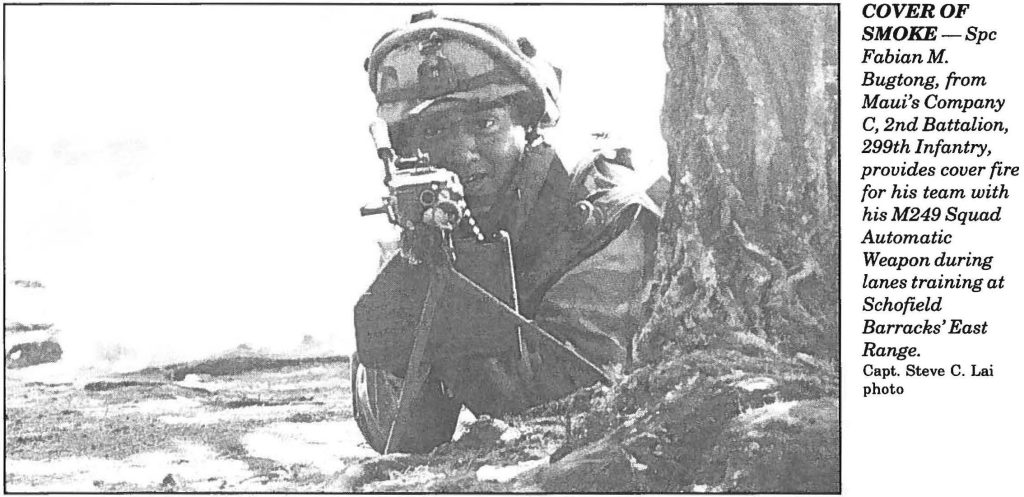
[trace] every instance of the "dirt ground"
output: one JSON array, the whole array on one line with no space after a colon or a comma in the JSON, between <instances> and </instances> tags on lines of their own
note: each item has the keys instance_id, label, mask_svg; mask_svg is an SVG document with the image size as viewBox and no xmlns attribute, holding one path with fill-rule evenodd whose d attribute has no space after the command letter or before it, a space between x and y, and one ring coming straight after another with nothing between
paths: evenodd
<instances>
[{"instance_id":1,"label":"dirt ground","mask_svg":"<svg viewBox=\"0 0 1024 497\"><path fill-rule=\"evenodd\" d=\"M321 357L322 352L290 353L279 357L244 345L206 360L121 373L133 369L129 363L98 364L80 360L89 345L55 324L45 287L39 282L16 280L5 284L14 320L5 320L4 424L5 492L349 492L372 491L486 491L519 490L514 478L551 461L567 443L564 416L542 412L499 421L462 412L453 443L444 444L429 455L396 454L382 457L366 444L352 416L348 357ZM111 362L121 356L111 353Z\"/></svg>"},{"instance_id":2,"label":"dirt ground","mask_svg":"<svg viewBox=\"0 0 1024 497\"><path fill-rule=\"evenodd\" d=\"M559 417L502 421L476 418L464 411L455 441L426 456L398 455L380 457L364 441L351 415L348 358L339 358L292 360L233 358L67 382L39 381L30 371L47 365L8 371L5 387L5 489L17 492L229 491L234 492L414 491L504 491L515 476L543 464L565 439Z\"/></svg>"},{"instance_id":3,"label":"dirt ground","mask_svg":"<svg viewBox=\"0 0 1024 497\"><path fill-rule=\"evenodd\" d=\"M19 380L16 374L9 374L6 384L6 485L8 491L217 491L322 490L328 477L356 461L377 455L363 441L350 415L347 362L338 360L301 362L227 374L186 373L176 382L167 369L68 383L51 383Z\"/></svg>"},{"instance_id":4,"label":"dirt ground","mask_svg":"<svg viewBox=\"0 0 1024 497\"><path fill-rule=\"evenodd\" d=\"M787 355L751 333L735 333L722 339L716 348L676 351L665 361L641 367L628 376L616 375L614 387L592 386L563 399L502 420L475 417L463 409L454 439L425 455L396 454L380 457L365 443L352 416L348 357L281 358L245 346L210 360L123 373L103 373L75 367L64 350L77 350L47 321L5 322L5 492L82 492L522 492L541 493L592 492L780 492L838 492L838 385L836 364L801 353Z\"/></svg>"}]
</instances>

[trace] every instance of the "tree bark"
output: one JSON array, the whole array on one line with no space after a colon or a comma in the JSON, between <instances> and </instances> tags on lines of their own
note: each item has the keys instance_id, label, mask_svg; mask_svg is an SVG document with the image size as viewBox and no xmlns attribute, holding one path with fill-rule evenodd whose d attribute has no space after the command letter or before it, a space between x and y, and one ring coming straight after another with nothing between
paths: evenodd
<instances>
[{"instance_id":1,"label":"tree bark","mask_svg":"<svg viewBox=\"0 0 1024 497\"><path fill-rule=\"evenodd\" d=\"M538 472L529 482L543 491L702 492L839 492L838 355L838 229L837 10L834 6L666 6L664 45L669 65L661 124L669 153L670 193L661 227L653 285L647 301L648 320L634 341L639 367L609 391L577 396L572 402L586 407L575 425L583 438L567 456Z\"/></svg>"},{"instance_id":2,"label":"tree bark","mask_svg":"<svg viewBox=\"0 0 1024 497\"><path fill-rule=\"evenodd\" d=\"M651 317L637 341L638 356L646 362L658 361L663 354L729 343L730 334L751 334L786 352L804 352L830 361L838 358L838 160L836 8L819 6L671 6L666 9L665 48L669 66L661 127L668 147L672 189L665 210L656 271L656 290L650 300Z\"/></svg>"}]
</instances>

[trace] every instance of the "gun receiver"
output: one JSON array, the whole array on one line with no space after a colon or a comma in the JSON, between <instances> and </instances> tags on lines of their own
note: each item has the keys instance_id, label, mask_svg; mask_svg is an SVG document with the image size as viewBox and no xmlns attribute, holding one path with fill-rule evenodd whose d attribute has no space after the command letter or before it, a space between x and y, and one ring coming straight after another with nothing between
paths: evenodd
<instances>
[{"instance_id":1,"label":"gun receiver","mask_svg":"<svg viewBox=\"0 0 1024 497\"><path fill-rule=\"evenodd\" d=\"M416 155L411 157L400 157L392 147L387 125L383 120L377 119L370 124L369 131L384 168L384 183L390 195L382 198L382 203L375 206L364 206L359 210L362 216L386 214L389 222L403 229L402 239L403 255L412 260L437 259L435 247L447 246L450 251L451 243L437 243L450 238L461 228L465 237L472 237L479 241L484 240L467 206L462 186L457 175L448 170L431 166L429 155L417 150Z\"/></svg>"}]
</instances>

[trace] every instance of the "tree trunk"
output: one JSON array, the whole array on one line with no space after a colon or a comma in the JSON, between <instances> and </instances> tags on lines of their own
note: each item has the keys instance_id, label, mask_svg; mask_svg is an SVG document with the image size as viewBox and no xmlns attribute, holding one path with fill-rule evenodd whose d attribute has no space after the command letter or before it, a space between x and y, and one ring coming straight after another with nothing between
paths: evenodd
<instances>
[{"instance_id":1,"label":"tree trunk","mask_svg":"<svg viewBox=\"0 0 1024 497\"><path fill-rule=\"evenodd\" d=\"M734 333L752 334L785 352L804 352L830 361L838 358L838 193L836 8L819 6L667 7L665 48L670 68L662 117L663 134L668 145L672 192L665 209L651 318L637 344L642 360L657 362L663 353L722 344Z\"/></svg>"},{"instance_id":2,"label":"tree trunk","mask_svg":"<svg viewBox=\"0 0 1024 497\"><path fill-rule=\"evenodd\" d=\"M666 6L665 48L669 66L661 127L669 150L671 189L661 227L653 288L647 301L648 320L634 342L640 366L611 391L573 398L575 405L582 399L588 413L579 415L577 449L537 474L531 486L545 491L718 492L835 492L839 491L838 370L838 230L837 9L833 6Z\"/></svg>"}]
</instances>

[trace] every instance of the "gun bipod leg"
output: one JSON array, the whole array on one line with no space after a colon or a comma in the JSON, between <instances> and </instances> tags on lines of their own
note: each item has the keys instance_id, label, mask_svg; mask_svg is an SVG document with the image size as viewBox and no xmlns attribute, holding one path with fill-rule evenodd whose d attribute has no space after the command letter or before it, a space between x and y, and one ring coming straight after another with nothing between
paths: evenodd
<instances>
[{"instance_id":1,"label":"gun bipod leg","mask_svg":"<svg viewBox=\"0 0 1024 497\"><path fill-rule=\"evenodd\" d=\"M572 356L577 361L595 374L601 383L607 386L611 386L611 380L600 368L571 348L566 345L533 322L520 314L485 289L481 287L453 267L449 266L443 269L448 274L453 285L467 291L480 295L509 320L515 322L521 332L526 331L558 347Z\"/></svg>"},{"instance_id":2,"label":"gun bipod leg","mask_svg":"<svg viewBox=\"0 0 1024 497\"><path fill-rule=\"evenodd\" d=\"M389 454L405 435L404 431L408 424L411 414L411 407L414 400L418 398L429 373L430 366L424 359L426 348L429 341L434 317L440 297L446 292L447 278L443 271L438 268L432 268L425 299L419 322L414 331L414 341L400 395L398 411L391 425L384 454Z\"/></svg>"}]
</instances>

